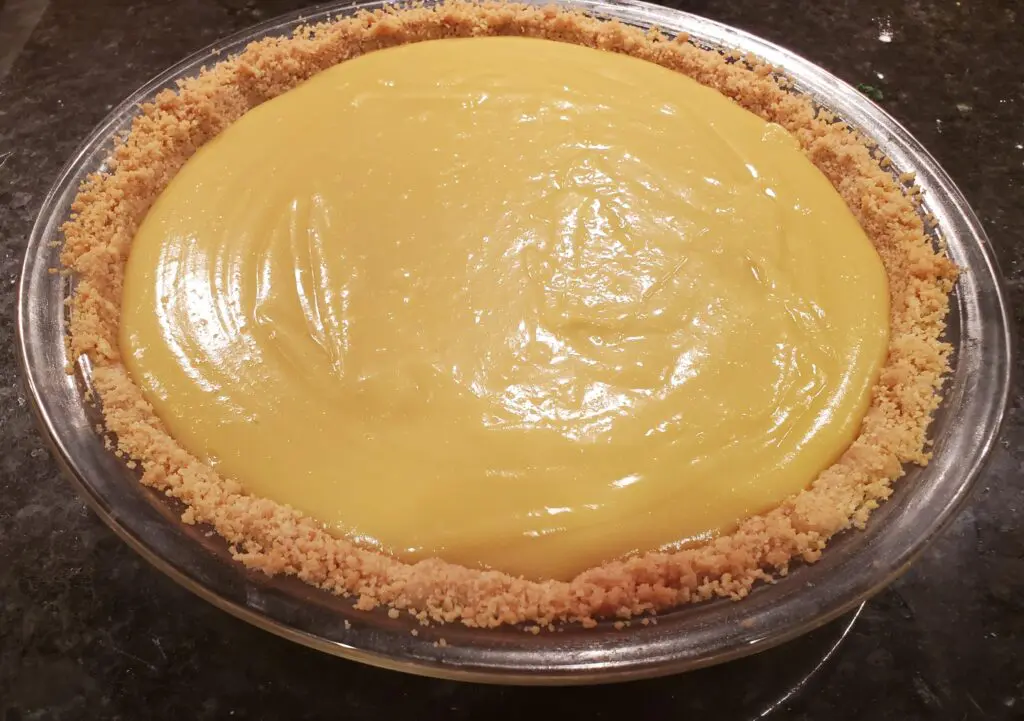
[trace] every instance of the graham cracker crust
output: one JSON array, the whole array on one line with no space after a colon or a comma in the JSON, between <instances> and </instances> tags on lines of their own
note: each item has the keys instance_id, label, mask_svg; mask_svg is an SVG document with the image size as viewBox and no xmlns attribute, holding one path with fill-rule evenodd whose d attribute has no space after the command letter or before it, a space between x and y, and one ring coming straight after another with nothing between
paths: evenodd
<instances>
[{"instance_id":1,"label":"graham cracker crust","mask_svg":"<svg viewBox=\"0 0 1024 721\"><path fill-rule=\"evenodd\" d=\"M63 267L76 277L67 345L70 359L88 356L113 450L141 470L141 482L187 504L183 522L208 524L227 540L237 561L270 574L290 574L332 593L353 597L360 610L385 605L428 622L456 622L479 627L524 623L535 632L558 621L594 626L598 617L625 619L715 597L744 598L756 583L785 575L792 561L815 562L833 534L864 525L870 512L889 496L906 463L926 464L929 458L926 430L938 405L951 347L941 340L957 268L942 252L934 249L918 211L919 195L907 176L893 177L886 159L873 156L872 143L788 88L787 78L754 57L722 54L695 46L685 37L671 38L567 10L513 4L454 1L438 6L381 10L300 28L290 37L263 39L144 104L130 131L113 152L105 170L84 181L64 229ZM273 501L246 495L237 481L222 477L177 445L122 365L117 343L124 267L134 236L151 203L193 153L249 109L292 88L319 71L361 54L403 43L480 35L516 35L551 39L639 57L684 74L723 93L753 113L787 128L841 195L880 254L890 280L890 347L859 436L847 451L806 489L767 513L745 519L734 532L700 546L669 553L654 552L588 569L570 582L538 582L431 560L410 565L330 535L314 520Z\"/></svg>"}]
</instances>

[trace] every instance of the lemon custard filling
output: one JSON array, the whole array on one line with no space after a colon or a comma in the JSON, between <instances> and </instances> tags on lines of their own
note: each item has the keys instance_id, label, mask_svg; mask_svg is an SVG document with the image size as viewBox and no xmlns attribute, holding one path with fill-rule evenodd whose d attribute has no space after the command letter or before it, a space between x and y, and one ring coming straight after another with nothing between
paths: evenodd
<instances>
[{"instance_id":1,"label":"lemon custard filling","mask_svg":"<svg viewBox=\"0 0 1024 721\"><path fill-rule=\"evenodd\" d=\"M85 182L66 226L62 262L76 277L67 341L71 358L86 356L110 441L147 485L182 502L183 521L212 526L240 562L271 574L291 574L370 609L382 603L428 620L481 626L622 618L721 595L738 599L797 559L814 562L832 534L864 523L908 463L927 463L927 430L951 350L940 339L957 268L930 244L914 203L859 136L777 80L772 68L570 11L453 0L440 6L365 12L255 43L146 104L102 172Z\"/></svg>"},{"instance_id":2,"label":"lemon custard filling","mask_svg":"<svg viewBox=\"0 0 1024 721\"><path fill-rule=\"evenodd\" d=\"M195 154L158 198L136 235L126 269L120 340L129 370L176 440L251 493L288 504L340 533L409 561L431 557L538 578L566 578L616 557L711 538L804 488L842 453L857 434L887 343L888 296L883 264L846 205L788 134L689 78L631 57L536 38L475 38L410 44L342 63L245 115Z\"/></svg>"}]
</instances>

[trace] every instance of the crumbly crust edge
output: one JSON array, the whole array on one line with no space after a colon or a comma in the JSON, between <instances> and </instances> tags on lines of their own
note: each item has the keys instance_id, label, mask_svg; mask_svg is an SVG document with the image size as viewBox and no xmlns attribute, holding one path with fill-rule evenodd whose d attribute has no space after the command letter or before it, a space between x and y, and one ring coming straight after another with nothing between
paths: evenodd
<instances>
[{"instance_id":1,"label":"crumbly crust edge","mask_svg":"<svg viewBox=\"0 0 1024 721\"><path fill-rule=\"evenodd\" d=\"M67 340L69 358L89 357L93 383L102 404L109 448L141 471L141 482L186 504L183 522L208 524L228 541L234 559L268 574L290 574L335 594L354 597L356 608L369 610L381 605L412 613L424 622L459 622L479 628L526 622L534 629L562 621L592 626L604 616L625 619L715 597L744 598L756 583L785 575L792 561L815 562L833 534L864 525L870 512L889 496L906 463L926 464L929 457L926 431L937 406L952 347L941 340L957 267L941 252L934 249L918 210L920 196L907 176L894 177L871 143L805 97L788 91L785 77L753 56L727 55L695 46L686 36L673 38L566 10L505 3L452 0L438 6L391 8L298 28L291 37L262 39L143 105L128 134L116 146L104 172L92 175L82 184L63 234L62 267L76 277ZM784 126L797 138L808 158L830 179L877 249L889 276L891 329L888 353L858 437L836 463L821 473L809 488L766 513L745 519L733 533L683 551L649 553L589 569L569 582L528 580L431 559L410 565L328 534L312 519L273 501L246 495L239 483L222 477L176 444L121 364L117 343L124 268L134 234L154 199L195 150L251 108L290 89L317 72L367 52L408 42L475 35L522 35L562 41L633 55L685 74L727 96L764 119Z\"/></svg>"}]
</instances>

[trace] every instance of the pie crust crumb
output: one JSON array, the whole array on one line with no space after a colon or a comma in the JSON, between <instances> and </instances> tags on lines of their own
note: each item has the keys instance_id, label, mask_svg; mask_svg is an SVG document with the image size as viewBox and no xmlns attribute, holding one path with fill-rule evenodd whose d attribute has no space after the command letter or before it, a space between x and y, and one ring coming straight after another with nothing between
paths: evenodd
<instances>
[{"instance_id":1,"label":"pie crust crumb","mask_svg":"<svg viewBox=\"0 0 1024 721\"><path fill-rule=\"evenodd\" d=\"M893 175L890 161L873 151L874 144L788 88L792 85L778 70L749 55L726 55L674 38L558 8L455 0L433 7L390 8L298 28L291 37L261 39L143 105L128 134L115 147L105 169L84 181L64 229L63 265L76 278L67 340L69 359L89 358L106 426L116 441L116 452L140 465L143 484L187 504L181 520L189 524L207 524L228 541L234 559L268 574L290 574L330 592L352 598L357 609L370 610L383 605L412 614L421 624L459 622L476 628L529 623L533 633L556 622L576 622L592 628L600 617L615 617L624 627L629 618L717 597L743 599L757 583L785 575L793 561L815 562L832 534L864 526L870 512L889 496L906 463L927 464L929 453L926 429L938 404L952 346L941 340L957 267L930 241L919 213L920 195L909 174ZM889 350L858 438L811 486L768 512L744 520L732 533L681 551L648 553L591 568L569 582L524 580L497 571L466 568L435 559L408 564L327 534L314 520L271 500L246 495L238 482L224 478L180 447L165 429L122 364L117 343L124 267L134 235L154 199L193 153L249 109L292 88L321 70L373 50L421 40L484 35L519 35L562 41L633 55L682 73L718 90L763 119L783 125L797 138L808 158L829 178L874 244L886 268L890 285L891 323Z\"/></svg>"}]
</instances>

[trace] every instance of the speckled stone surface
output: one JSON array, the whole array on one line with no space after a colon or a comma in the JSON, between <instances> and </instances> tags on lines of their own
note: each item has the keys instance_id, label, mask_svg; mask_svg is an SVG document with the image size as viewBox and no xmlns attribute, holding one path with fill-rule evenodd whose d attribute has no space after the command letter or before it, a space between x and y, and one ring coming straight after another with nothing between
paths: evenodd
<instances>
[{"instance_id":1,"label":"speckled stone surface","mask_svg":"<svg viewBox=\"0 0 1024 721\"><path fill-rule=\"evenodd\" d=\"M33 425L16 363L16 284L29 227L49 185L77 144L109 108L158 71L217 38L305 3L295 0L0 0L0 719L131 719L510 718L559 716L657 718L702 713L714 718L859 719L1024 719L1024 529L1024 427L1019 384L999 446L967 509L906 576L868 603L850 629L848 619L755 659L680 677L598 689L510 689L425 680L367 668L300 648L243 624L190 595L144 563L87 510L60 474ZM962 188L991 235L1004 271L1019 331L1024 315L1024 10L1019 0L874 0L822 3L812 0L695 0L670 4L732 24L789 47L854 84L869 85L882 104L930 149ZM825 653L848 631L834 653Z\"/></svg>"}]
</instances>

